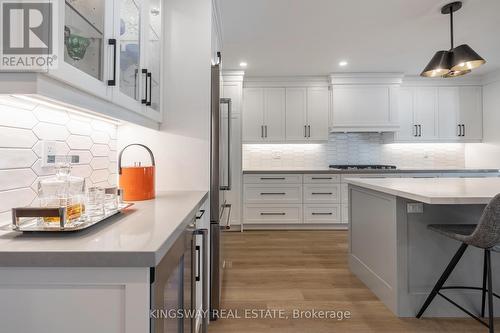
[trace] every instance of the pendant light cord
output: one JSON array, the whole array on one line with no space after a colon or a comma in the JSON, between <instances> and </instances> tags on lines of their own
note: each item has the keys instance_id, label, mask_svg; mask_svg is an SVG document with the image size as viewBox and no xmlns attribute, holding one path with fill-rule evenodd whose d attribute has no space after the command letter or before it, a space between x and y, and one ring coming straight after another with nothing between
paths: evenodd
<instances>
[{"instance_id":1,"label":"pendant light cord","mask_svg":"<svg viewBox=\"0 0 500 333\"><path fill-rule=\"evenodd\" d=\"M450 9L450 31L451 43L451 47L450 51L453 50L454 46L454 39L453 22L453 9Z\"/></svg>"}]
</instances>

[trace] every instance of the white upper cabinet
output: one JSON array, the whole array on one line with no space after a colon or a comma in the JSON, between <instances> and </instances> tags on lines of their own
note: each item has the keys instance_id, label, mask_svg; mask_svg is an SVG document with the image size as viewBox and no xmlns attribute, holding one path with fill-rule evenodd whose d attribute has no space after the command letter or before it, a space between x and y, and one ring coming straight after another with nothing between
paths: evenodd
<instances>
[{"instance_id":1,"label":"white upper cabinet","mask_svg":"<svg viewBox=\"0 0 500 333\"><path fill-rule=\"evenodd\" d=\"M483 139L483 125L482 102L482 88L479 86L464 86L459 88L459 101L458 124L462 126L462 139L473 141L478 141Z\"/></svg>"},{"instance_id":2,"label":"white upper cabinet","mask_svg":"<svg viewBox=\"0 0 500 333\"><path fill-rule=\"evenodd\" d=\"M264 91L264 140L266 141L279 142L285 140L285 88L266 88Z\"/></svg>"},{"instance_id":3,"label":"white upper cabinet","mask_svg":"<svg viewBox=\"0 0 500 333\"><path fill-rule=\"evenodd\" d=\"M415 88L414 109L414 116L415 138L422 140L431 140L436 139L438 135L437 126L437 92L435 88L423 87Z\"/></svg>"},{"instance_id":4,"label":"white upper cabinet","mask_svg":"<svg viewBox=\"0 0 500 333\"><path fill-rule=\"evenodd\" d=\"M482 140L482 91L480 86L443 86L441 87L409 87L401 88L399 103L399 112L400 130L397 134L396 141L454 142L473 142Z\"/></svg>"},{"instance_id":5,"label":"white upper cabinet","mask_svg":"<svg viewBox=\"0 0 500 333\"><path fill-rule=\"evenodd\" d=\"M243 141L248 142L282 142L285 138L285 88L245 88L243 99L243 115L242 119L243 125Z\"/></svg>"},{"instance_id":6,"label":"white upper cabinet","mask_svg":"<svg viewBox=\"0 0 500 333\"><path fill-rule=\"evenodd\" d=\"M327 141L329 133L329 92L327 87L313 87L307 89L307 114L308 136L308 140L316 140ZM287 116L288 114L288 107L287 109Z\"/></svg>"},{"instance_id":7,"label":"white upper cabinet","mask_svg":"<svg viewBox=\"0 0 500 333\"><path fill-rule=\"evenodd\" d=\"M369 130L374 131L394 130L398 127L397 118L397 87L393 87L388 85L334 85L332 88L332 98L333 102L332 115L332 125L331 130L339 132L350 131L365 131Z\"/></svg>"},{"instance_id":8,"label":"white upper cabinet","mask_svg":"<svg viewBox=\"0 0 500 333\"><path fill-rule=\"evenodd\" d=\"M307 138L307 88L286 88L286 141L305 141Z\"/></svg>"},{"instance_id":9,"label":"white upper cabinet","mask_svg":"<svg viewBox=\"0 0 500 333\"><path fill-rule=\"evenodd\" d=\"M78 89L157 122L162 121L161 104L161 84L162 70L161 66L162 52L161 42L163 26L161 0L122 0L94 1L63 2L59 8L58 32L60 37L59 54L64 55L64 59L59 61L58 69L49 70L48 75Z\"/></svg>"},{"instance_id":10,"label":"white upper cabinet","mask_svg":"<svg viewBox=\"0 0 500 333\"><path fill-rule=\"evenodd\" d=\"M242 140L247 142L258 141L262 141L264 138L264 88L244 88L242 122L243 126L242 131Z\"/></svg>"},{"instance_id":11,"label":"white upper cabinet","mask_svg":"<svg viewBox=\"0 0 500 333\"><path fill-rule=\"evenodd\" d=\"M108 40L114 37L114 12L113 1L84 1L74 2L64 1L58 7L58 24L56 28L59 35L58 53L64 59L59 59L57 68L49 70L48 74L77 88L104 99L112 99L112 90L108 83L113 77L112 69L113 47L108 46Z\"/></svg>"}]
</instances>

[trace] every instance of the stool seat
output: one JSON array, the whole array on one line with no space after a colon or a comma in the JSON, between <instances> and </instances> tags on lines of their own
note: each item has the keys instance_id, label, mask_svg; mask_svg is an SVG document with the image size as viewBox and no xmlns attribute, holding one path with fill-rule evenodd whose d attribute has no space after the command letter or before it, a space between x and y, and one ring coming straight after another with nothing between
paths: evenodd
<instances>
[{"instance_id":1,"label":"stool seat","mask_svg":"<svg viewBox=\"0 0 500 333\"><path fill-rule=\"evenodd\" d=\"M432 224L427 226L429 229L441 234L449 238L463 242L476 230L477 224Z\"/></svg>"}]
</instances>

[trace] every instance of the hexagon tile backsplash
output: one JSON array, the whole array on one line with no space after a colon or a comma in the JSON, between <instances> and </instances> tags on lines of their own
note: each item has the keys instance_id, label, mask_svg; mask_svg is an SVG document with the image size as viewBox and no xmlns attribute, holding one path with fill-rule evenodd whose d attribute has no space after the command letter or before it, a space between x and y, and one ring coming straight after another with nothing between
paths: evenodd
<instances>
[{"instance_id":1,"label":"hexagon tile backsplash","mask_svg":"<svg viewBox=\"0 0 500 333\"><path fill-rule=\"evenodd\" d=\"M84 177L89 187L93 185L107 187L117 185L117 163L116 140L117 126L112 123L92 117L72 113L10 96L0 95L0 222L10 221L10 208L36 204L36 193L38 181L43 178L54 174L54 168L41 167L42 140L56 141L56 155L78 155L80 162L72 167L72 175Z\"/></svg>"}]
</instances>

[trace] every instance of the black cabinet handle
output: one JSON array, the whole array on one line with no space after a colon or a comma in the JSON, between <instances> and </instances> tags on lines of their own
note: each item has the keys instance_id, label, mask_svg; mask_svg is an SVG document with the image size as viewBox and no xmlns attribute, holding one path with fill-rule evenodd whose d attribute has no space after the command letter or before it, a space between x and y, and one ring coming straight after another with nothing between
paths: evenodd
<instances>
[{"instance_id":1,"label":"black cabinet handle","mask_svg":"<svg viewBox=\"0 0 500 333\"><path fill-rule=\"evenodd\" d=\"M261 138L264 138L264 125L261 125Z\"/></svg>"},{"instance_id":2,"label":"black cabinet handle","mask_svg":"<svg viewBox=\"0 0 500 333\"><path fill-rule=\"evenodd\" d=\"M147 105L148 89L148 70L146 69L142 69L141 73L145 75L145 94L143 99L141 99L141 103Z\"/></svg>"},{"instance_id":3,"label":"black cabinet handle","mask_svg":"<svg viewBox=\"0 0 500 333\"><path fill-rule=\"evenodd\" d=\"M117 57L117 43L116 39L109 39L107 44L113 46L113 79L107 81L109 87L110 86L116 86L116 73L117 67L116 69Z\"/></svg>"},{"instance_id":4,"label":"black cabinet handle","mask_svg":"<svg viewBox=\"0 0 500 333\"><path fill-rule=\"evenodd\" d=\"M284 180L287 178L283 177L262 177L259 179L264 180Z\"/></svg>"},{"instance_id":5,"label":"black cabinet handle","mask_svg":"<svg viewBox=\"0 0 500 333\"><path fill-rule=\"evenodd\" d=\"M196 248L197 256L197 270L195 279L196 281L200 281L201 279L200 275L201 273L201 250L200 246L196 245L195 250Z\"/></svg>"},{"instance_id":6,"label":"black cabinet handle","mask_svg":"<svg viewBox=\"0 0 500 333\"><path fill-rule=\"evenodd\" d=\"M267 193L263 192L265 193L260 193L260 195L285 195L287 194L283 192L277 193Z\"/></svg>"},{"instance_id":7,"label":"black cabinet handle","mask_svg":"<svg viewBox=\"0 0 500 333\"><path fill-rule=\"evenodd\" d=\"M313 177L310 179L315 180L332 180L332 177Z\"/></svg>"},{"instance_id":8,"label":"black cabinet handle","mask_svg":"<svg viewBox=\"0 0 500 333\"><path fill-rule=\"evenodd\" d=\"M313 192L310 194L315 195L331 195L334 193L330 192L323 192L325 193L321 192Z\"/></svg>"},{"instance_id":9,"label":"black cabinet handle","mask_svg":"<svg viewBox=\"0 0 500 333\"><path fill-rule=\"evenodd\" d=\"M307 138L307 125L304 125L304 137Z\"/></svg>"},{"instance_id":10,"label":"black cabinet handle","mask_svg":"<svg viewBox=\"0 0 500 333\"><path fill-rule=\"evenodd\" d=\"M462 125L462 136L465 137L466 135L465 125L463 123Z\"/></svg>"},{"instance_id":11,"label":"black cabinet handle","mask_svg":"<svg viewBox=\"0 0 500 333\"><path fill-rule=\"evenodd\" d=\"M311 127L312 126L308 125L308 133L307 137L310 138L311 136Z\"/></svg>"},{"instance_id":12,"label":"black cabinet handle","mask_svg":"<svg viewBox=\"0 0 500 333\"><path fill-rule=\"evenodd\" d=\"M267 125L264 126L265 132L265 138L269 137L268 136L268 132Z\"/></svg>"},{"instance_id":13,"label":"black cabinet handle","mask_svg":"<svg viewBox=\"0 0 500 333\"><path fill-rule=\"evenodd\" d=\"M313 212L312 215L332 215L334 214L330 212L328 213L317 213Z\"/></svg>"},{"instance_id":14,"label":"black cabinet handle","mask_svg":"<svg viewBox=\"0 0 500 333\"><path fill-rule=\"evenodd\" d=\"M205 210L201 210L199 211L200 215L196 216L195 218L198 220L202 218L205 212Z\"/></svg>"},{"instance_id":15,"label":"black cabinet handle","mask_svg":"<svg viewBox=\"0 0 500 333\"><path fill-rule=\"evenodd\" d=\"M259 214L262 216L284 216L287 214L285 213L267 213L263 212Z\"/></svg>"},{"instance_id":16,"label":"black cabinet handle","mask_svg":"<svg viewBox=\"0 0 500 333\"><path fill-rule=\"evenodd\" d=\"M422 135L422 131L421 127L422 129L421 125L418 125L419 132L418 136L421 137Z\"/></svg>"},{"instance_id":17,"label":"black cabinet handle","mask_svg":"<svg viewBox=\"0 0 500 333\"><path fill-rule=\"evenodd\" d=\"M149 79L149 101L146 102L146 106L151 106L152 104L152 74L153 73L149 72L147 74L147 79Z\"/></svg>"},{"instance_id":18,"label":"black cabinet handle","mask_svg":"<svg viewBox=\"0 0 500 333\"><path fill-rule=\"evenodd\" d=\"M417 137L418 135L418 125L414 125L414 137Z\"/></svg>"},{"instance_id":19,"label":"black cabinet handle","mask_svg":"<svg viewBox=\"0 0 500 333\"><path fill-rule=\"evenodd\" d=\"M461 131L462 133L461 129L461 125L459 125L461 124L457 125L458 131L457 132L457 136L460 137L461 137Z\"/></svg>"}]
</instances>

